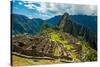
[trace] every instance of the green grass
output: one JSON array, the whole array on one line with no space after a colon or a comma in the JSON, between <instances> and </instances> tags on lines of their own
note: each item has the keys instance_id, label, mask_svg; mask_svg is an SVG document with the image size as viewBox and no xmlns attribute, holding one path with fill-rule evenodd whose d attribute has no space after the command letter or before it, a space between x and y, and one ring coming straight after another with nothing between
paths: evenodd
<instances>
[{"instance_id":1,"label":"green grass","mask_svg":"<svg viewBox=\"0 0 100 67\"><path fill-rule=\"evenodd\" d=\"M66 45L65 49L66 48L68 50L70 50L74 48L72 45Z\"/></svg>"},{"instance_id":2,"label":"green grass","mask_svg":"<svg viewBox=\"0 0 100 67\"><path fill-rule=\"evenodd\" d=\"M42 64L40 65L45 64L54 64L63 63L58 60L59 59L52 60L40 59L30 59L24 58L14 55L12 55L12 62L13 66L27 66L34 65L38 65Z\"/></svg>"},{"instance_id":3,"label":"green grass","mask_svg":"<svg viewBox=\"0 0 100 67\"><path fill-rule=\"evenodd\" d=\"M54 33L50 33L51 40L54 41L61 41L61 39L59 35L60 34Z\"/></svg>"},{"instance_id":4,"label":"green grass","mask_svg":"<svg viewBox=\"0 0 100 67\"><path fill-rule=\"evenodd\" d=\"M68 41L67 40L63 40L63 38L61 38L61 36L57 33L51 33L50 36L52 41L56 41L61 43L67 50L70 50L74 48L72 44L68 43Z\"/></svg>"},{"instance_id":5,"label":"green grass","mask_svg":"<svg viewBox=\"0 0 100 67\"><path fill-rule=\"evenodd\" d=\"M97 54L96 50L95 50L91 48L87 45L86 44L82 46L82 61L97 61Z\"/></svg>"},{"instance_id":6,"label":"green grass","mask_svg":"<svg viewBox=\"0 0 100 67\"><path fill-rule=\"evenodd\" d=\"M12 62L13 66L23 66L32 65L33 63L34 62L30 59L24 58L14 55L12 55Z\"/></svg>"}]
</instances>

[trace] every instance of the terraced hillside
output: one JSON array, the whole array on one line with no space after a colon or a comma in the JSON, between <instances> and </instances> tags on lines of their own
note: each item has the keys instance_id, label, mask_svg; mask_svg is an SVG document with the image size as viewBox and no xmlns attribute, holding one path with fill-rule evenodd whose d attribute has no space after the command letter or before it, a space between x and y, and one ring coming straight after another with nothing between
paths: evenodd
<instances>
[{"instance_id":1,"label":"terraced hillside","mask_svg":"<svg viewBox=\"0 0 100 67\"><path fill-rule=\"evenodd\" d=\"M46 30L40 34L35 36L26 35L22 35L16 36L12 38L12 49L13 53L12 51L13 57L15 57L16 56L21 58L28 59L25 63L27 63L27 64L24 65L28 65L28 64L27 61L31 62L32 65L36 63L37 64L44 64L59 63L65 63L80 62L92 61L96 61L97 60L96 56L97 57L96 51L89 46L89 43L86 42L79 37L79 38L74 37L67 33L62 32L53 30L52 29L48 29ZM14 63L15 62L19 61L22 59L16 60L16 58L13 58L12 58ZM44 63L41 61L45 61ZM15 65L15 64L16 63L12 64ZM19 62L22 63L24 62ZM24 64L19 64L22 65Z\"/></svg>"}]
</instances>

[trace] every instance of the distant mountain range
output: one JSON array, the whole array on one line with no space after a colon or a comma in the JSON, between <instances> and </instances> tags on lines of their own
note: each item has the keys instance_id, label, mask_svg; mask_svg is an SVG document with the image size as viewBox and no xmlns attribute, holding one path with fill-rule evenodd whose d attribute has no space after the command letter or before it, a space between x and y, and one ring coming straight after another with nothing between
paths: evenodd
<instances>
[{"instance_id":1,"label":"distant mountain range","mask_svg":"<svg viewBox=\"0 0 100 67\"><path fill-rule=\"evenodd\" d=\"M14 31L13 29L13 34L16 33L26 33L24 32L35 34L35 32L39 32L42 24L45 22L46 23L47 21L48 25L48 26L53 27L55 27L58 23L59 25L60 18L61 20L61 15L56 16L47 20L43 20L38 18L29 19L29 18L23 15L13 14L12 15L12 20L13 24L12 24ZM72 20L76 23L83 25L87 27L92 31L95 33L97 32L97 16L93 16L81 15L70 15L71 20ZM14 30L17 28L15 27L18 27L13 25L18 25L19 27L17 29L19 30ZM30 29L32 28L38 28L38 30L35 29L35 30ZM30 28L28 27L33 26ZM19 29L20 28L20 31ZM26 29L27 28L29 29Z\"/></svg>"},{"instance_id":2,"label":"distant mountain range","mask_svg":"<svg viewBox=\"0 0 100 67\"><path fill-rule=\"evenodd\" d=\"M36 18L30 19L27 17L22 15L12 14L11 13L12 21L12 34L21 34L26 33L34 35L42 31L42 29L46 24L50 27L52 28L61 29L61 31L67 32L68 33L74 36L82 36L85 40L91 44L90 46L95 49L97 50L97 34L96 36L97 28L97 19L96 21L97 17L95 16L91 16L81 15L77 15L69 16L66 12L65 14L61 16L61 15L53 17L53 18L47 20L37 19Z\"/></svg>"},{"instance_id":3,"label":"distant mountain range","mask_svg":"<svg viewBox=\"0 0 100 67\"><path fill-rule=\"evenodd\" d=\"M40 31L41 29L41 27L44 22L42 19L30 19L27 17L22 15L12 14L12 34L16 34L25 33L33 34L33 35Z\"/></svg>"},{"instance_id":4,"label":"distant mountain range","mask_svg":"<svg viewBox=\"0 0 100 67\"><path fill-rule=\"evenodd\" d=\"M77 23L81 24L87 27L92 31L96 33L97 31L97 16L93 16L81 15L71 15L71 17L70 15L71 19Z\"/></svg>"},{"instance_id":5,"label":"distant mountain range","mask_svg":"<svg viewBox=\"0 0 100 67\"><path fill-rule=\"evenodd\" d=\"M81 15L70 15L70 19L74 21L76 23L83 25L87 27L92 31L96 33L97 31L97 16L93 16ZM57 15L59 16L56 16L47 20L47 21L49 25L49 26L53 27L57 25L58 24L61 17L61 15Z\"/></svg>"}]
</instances>

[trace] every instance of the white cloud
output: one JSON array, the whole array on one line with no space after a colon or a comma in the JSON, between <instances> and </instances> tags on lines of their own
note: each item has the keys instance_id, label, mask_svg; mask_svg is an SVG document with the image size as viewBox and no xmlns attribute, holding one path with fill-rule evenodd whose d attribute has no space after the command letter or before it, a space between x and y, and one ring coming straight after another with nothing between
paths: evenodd
<instances>
[{"instance_id":1,"label":"white cloud","mask_svg":"<svg viewBox=\"0 0 100 67\"><path fill-rule=\"evenodd\" d=\"M97 15L97 7L93 5L84 5L70 4L59 3L55 3L41 2L37 2L27 1L23 1L25 7L30 8L28 9L33 9L34 11L34 9L38 11L40 15L47 17L47 18L53 16L57 15L61 15L65 13L66 12L67 12L71 15L75 15L79 14L82 15L80 14L85 15ZM39 6L37 6L32 3L37 3L41 5Z\"/></svg>"},{"instance_id":2,"label":"white cloud","mask_svg":"<svg viewBox=\"0 0 100 67\"><path fill-rule=\"evenodd\" d=\"M23 5L23 3L22 2L18 2L19 5Z\"/></svg>"},{"instance_id":3,"label":"white cloud","mask_svg":"<svg viewBox=\"0 0 100 67\"><path fill-rule=\"evenodd\" d=\"M30 9L35 9L35 6L32 4L25 4L24 6Z\"/></svg>"},{"instance_id":4,"label":"white cloud","mask_svg":"<svg viewBox=\"0 0 100 67\"><path fill-rule=\"evenodd\" d=\"M78 15L76 14L89 15L96 15L97 11L97 7L96 6L86 5L73 5L70 9L72 16L74 14Z\"/></svg>"},{"instance_id":5,"label":"white cloud","mask_svg":"<svg viewBox=\"0 0 100 67\"><path fill-rule=\"evenodd\" d=\"M37 8L37 10L39 10L41 12L46 13L50 13L58 15L59 14L64 14L62 13L67 12L72 15L79 14L92 15L96 15L97 11L97 7L96 6L88 5L77 5L65 4L51 3L40 3L41 7Z\"/></svg>"}]
</instances>

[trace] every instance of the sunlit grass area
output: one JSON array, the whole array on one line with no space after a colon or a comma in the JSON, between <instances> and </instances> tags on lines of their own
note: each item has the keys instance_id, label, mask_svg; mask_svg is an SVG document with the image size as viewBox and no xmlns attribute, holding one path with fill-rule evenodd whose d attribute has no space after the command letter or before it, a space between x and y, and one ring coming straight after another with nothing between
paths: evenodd
<instances>
[{"instance_id":1,"label":"sunlit grass area","mask_svg":"<svg viewBox=\"0 0 100 67\"><path fill-rule=\"evenodd\" d=\"M60 34L53 32L55 33L51 33L50 36L52 41L56 41L61 43L67 50L70 50L74 48L70 42L69 44L67 40L63 40L61 36L60 35Z\"/></svg>"},{"instance_id":2,"label":"sunlit grass area","mask_svg":"<svg viewBox=\"0 0 100 67\"><path fill-rule=\"evenodd\" d=\"M42 59L30 59L24 58L14 55L12 55L12 62L13 66L26 66L33 65L37 65L50 64L54 64L63 63L59 61L59 59L52 60Z\"/></svg>"},{"instance_id":3,"label":"sunlit grass area","mask_svg":"<svg viewBox=\"0 0 100 67\"><path fill-rule=\"evenodd\" d=\"M12 55L12 62L13 66L21 66L24 65L22 66L32 65L33 63L32 59L23 58L15 55Z\"/></svg>"}]
</instances>

